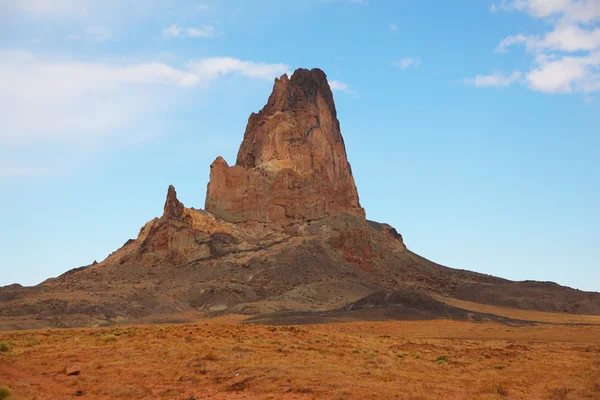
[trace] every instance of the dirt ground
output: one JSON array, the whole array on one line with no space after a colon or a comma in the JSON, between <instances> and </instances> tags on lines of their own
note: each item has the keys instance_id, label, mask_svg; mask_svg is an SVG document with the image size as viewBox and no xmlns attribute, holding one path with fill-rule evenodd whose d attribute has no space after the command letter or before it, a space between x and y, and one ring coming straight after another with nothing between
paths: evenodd
<instances>
[{"instance_id":1,"label":"dirt ground","mask_svg":"<svg viewBox=\"0 0 600 400\"><path fill-rule=\"evenodd\" d=\"M358 322L282 327L238 324L244 317L232 316L179 325L149 325L113 328L0 332L0 385L10 388L12 399L61 400L78 397L85 399L332 399L409 399L414 400L465 399L530 399L535 400L600 399L600 326L551 325L511 326L494 323L474 323L443 320L427 321Z\"/></svg>"}]
</instances>

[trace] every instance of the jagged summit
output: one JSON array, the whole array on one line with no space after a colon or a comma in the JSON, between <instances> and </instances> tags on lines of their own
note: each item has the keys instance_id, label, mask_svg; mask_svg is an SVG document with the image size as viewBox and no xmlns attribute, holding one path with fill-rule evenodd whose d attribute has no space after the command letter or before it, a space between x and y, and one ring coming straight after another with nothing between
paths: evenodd
<instances>
[{"instance_id":1,"label":"jagged summit","mask_svg":"<svg viewBox=\"0 0 600 400\"><path fill-rule=\"evenodd\" d=\"M183 215L184 209L184 205L178 200L176 191L173 185L169 185L167 196L164 207L164 216L169 217L174 217L179 218Z\"/></svg>"},{"instance_id":2,"label":"jagged summit","mask_svg":"<svg viewBox=\"0 0 600 400\"><path fill-rule=\"evenodd\" d=\"M361 206L340 129L332 93L324 72L318 69L309 70L299 69L289 78L285 75L275 81L273 91L261 112L251 114L238 154L236 163L232 168L219 156L211 166L210 181L208 185L205 210L229 222L240 222L253 221L265 223L318 219L342 212L364 217L365 213Z\"/></svg>"}]
</instances>

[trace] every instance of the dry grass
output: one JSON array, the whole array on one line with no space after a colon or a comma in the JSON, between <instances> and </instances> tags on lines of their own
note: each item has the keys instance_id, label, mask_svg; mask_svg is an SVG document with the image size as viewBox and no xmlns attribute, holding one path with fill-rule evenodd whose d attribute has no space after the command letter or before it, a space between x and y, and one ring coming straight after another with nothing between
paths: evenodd
<instances>
[{"instance_id":1,"label":"dry grass","mask_svg":"<svg viewBox=\"0 0 600 400\"><path fill-rule=\"evenodd\" d=\"M600 316L588 315L581 315L543 312L496 306L477 303L438 296L434 296L439 300L453 306L471 311L497 315L519 320L560 324L591 324L600 325Z\"/></svg>"},{"instance_id":2,"label":"dry grass","mask_svg":"<svg viewBox=\"0 0 600 400\"><path fill-rule=\"evenodd\" d=\"M11 397L12 393L10 389L8 387L4 386L0 386L0 400L3 400L8 399Z\"/></svg>"},{"instance_id":3,"label":"dry grass","mask_svg":"<svg viewBox=\"0 0 600 400\"><path fill-rule=\"evenodd\" d=\"M145 326L96 329L52 330L0 333L0 341L13 342L12 355L0 352L0 383L7 384L19 399L63 400L85 391L85 399L272 399L386 399L393 398L419 400L459 399L472 400L497 399L597 399L600 393L600 326L542 326L514 327L493 323L477 324L453 321L387 322L365 322L304 326L296 328L238 325L239 317L228 317L184 325ZM67 376L64 371L73 365L82 369L78 376ZM108 344L102 338L112 334L119 339Z\"/></svg>"}]
</instances>

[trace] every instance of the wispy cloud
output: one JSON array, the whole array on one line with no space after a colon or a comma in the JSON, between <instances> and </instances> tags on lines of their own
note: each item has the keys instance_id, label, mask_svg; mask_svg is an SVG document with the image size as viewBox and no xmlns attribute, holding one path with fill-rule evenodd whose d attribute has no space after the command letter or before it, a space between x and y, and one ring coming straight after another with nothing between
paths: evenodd
<instances>
[{"instance_id":1,"label":"wispy cloud","mask_svg":"<svg viewBox=\"0 0 600 400\"><path fill-rule=\"evenodd\" d=\"M290 68L288 65L280 63L276 64L260 63L249 61L244 61L236 58L226 57L220 57L216 58L208 58L188 63L188 67L190 71L203 80L212 80L220 76L235 74L247 77L268 80L275 78L289 72Z\"/></svg>"},{"instance_id":2,"label":"wispy cloud","mask_svg":"<svg viewBox=\"0 0 600 400\"><path fill-rule=\"evenodd\" d=\"M388 26L388 30L393 33L397 32L399 30L399 26L395 23L389 23Z\"/></svg>"},{"instance_id":3,"label":"wispy cloud","mask_svg":"<svg viewBox=\"0 0 600 400\"><path fill-rule=\"evenodd\" d=\"M332 90L333 91L346 91L350 89L349 85L341 81L335 80L333 80L329 82L330 87Z\"/></svg>"},{"instance_id":4,"label":"wispy cloud","mask_svg":"<svg viewBox=\"0 0 600 400\"><path fill-rule=\"evenodd\" d=\"M532 59L532 67L524 76L523 83L533 90L548 93L590 93L600 90L600 2L596 0L503 0L493 4L493 11L524 12L536 19L540 19L548 23L550 30L539 34L516 33L501 40L495 51L499 53L506 53L514 46L522 46Z\"/></svg>"},{"instance_id":5,"label":"wispy cloud","mask_svg":"<svg viewBox=\"0 0 600 400\"><path fill-rule=\"evenodd\" d=\"M216 29L212 26L207 26L186 28L182 28L175 24L163 29L163 36L171 38L193 37L196 38L211 38L215 37L216 33Z\"/></svg>"},{"instance_id":6,"label":"wispy cloud","mask_svg":"<svg viewBox=\"0 0 600 400\"><path fill-rule=\"evenodd\" d=\"M19 11L36 15L68 15L77 17L88 16L88 10L89 2L84 0L4 0L0 0L0 10L4 10Z\"/></svg>"},{"instance_id":7,"label":"wispy cloud","mask_svg":"<svg viewBox=\"0 0 600 400\"><path fill-rule=\"evenodd\" d=\"M412 67L416 68L420 66L421 62L420 58L416 57L406 57L392 63L396 66L400 68L405 69Z\"/></svg>"},{"instance_id":8,"label":"wispy cloud","mask_svg":"<svg viewBox=\"0 0 600 400\"><path fill-rule=\"evenodd\" d=\"M329 83L330 87L333 92L336 92L345 93L355 97L359 97L356 91L352 88L352 86L342 81L336 80L330 80Z\"/></svg>"},{"instance_id":9,"label":"wispy cloud","mask_svg":"<svg viewBox=\"0 0 600 400\"><path fill-rule=\"evenodd\" d=\"M28 52L0 51L0 130L0 143L37 143L45 141L74 142L83 142L107 135L136 123L139 119L156 112L160 99L170 90L185 90L206 85L220 77L235 75L255 79L270 80L288 71L289 67L284 64L272 64L244 61L234 58L212 58L190 61L182 69L162 62L120 63L70 61L59 59L40 58Z\"/></svg>"},{"instance_id":10,"label":"wispy cloud","mask_svg":"<svg viewBox=\"0 0 600 400\"><path fill-rule=\"evenodd\" d=\"M505 87L510 85L518 81L522 77L522 73L519 71L514 71L510 76L504 76L501 72L496 72L490 75L478 75L473 79L465 79L465 83L473 85L479 87Z\"/></svg>"}]
</instances>

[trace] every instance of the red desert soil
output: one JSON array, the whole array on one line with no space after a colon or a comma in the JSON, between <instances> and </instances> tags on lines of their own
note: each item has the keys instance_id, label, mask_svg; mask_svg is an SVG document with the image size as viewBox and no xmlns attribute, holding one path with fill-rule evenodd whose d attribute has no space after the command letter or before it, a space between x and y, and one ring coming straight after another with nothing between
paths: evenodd
<instances>
[{"instance_id":1,"label":"red desert soil","mask_svg":"<svg viewBox=\"0 0 600 400\"><path fill-rule=\"evenodd\" d=\"M84 399L310 399L529 399L600 399L600 326L547 325L511 326L494 323L472 323L446 320L426 321L358 322L288 327L276 327L238 324L245 317L230 316L181 325L149 325L95 329L45 330L0 333L0 356L0 384L11 388L14 399L61 400L76 397L76 393ZM66 375L73 370L80 371L77 375Z\"/></svg>"}]
</instances>

